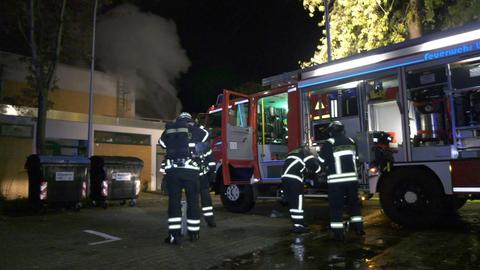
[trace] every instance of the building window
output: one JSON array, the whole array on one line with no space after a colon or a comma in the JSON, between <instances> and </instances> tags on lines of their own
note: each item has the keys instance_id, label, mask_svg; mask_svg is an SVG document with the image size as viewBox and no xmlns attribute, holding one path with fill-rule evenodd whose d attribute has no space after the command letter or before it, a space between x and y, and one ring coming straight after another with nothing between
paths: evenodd
<instances>
[{"instance_id":1,"label":"building window","mask_svg":"<svg viewBox=\"0 0 480 270\"><path fill-rule=\"evenodd\" d=\"M142 134L122 133L102 131L95 131L94 138L95 143L105 143L118 144L139 145L151 145L151 136Z\"/></svg>"},{"instance_id":2,"label":"building window","mask_svg":"<svg viewBox=\"0 0 480 270\"><path fill-rule=\"evenodd\" d=\"M33 136L33 126L29 125L8 124L2 124L4 123L0 124L0 136L16 137L27 138L32 138Z\"/></svg>"}]
</instances>

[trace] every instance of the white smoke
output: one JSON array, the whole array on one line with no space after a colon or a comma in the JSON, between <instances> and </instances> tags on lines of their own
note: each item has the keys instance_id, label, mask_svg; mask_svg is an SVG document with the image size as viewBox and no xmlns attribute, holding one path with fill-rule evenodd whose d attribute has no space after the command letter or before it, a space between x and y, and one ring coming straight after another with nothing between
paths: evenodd
<instances>
[{"instance_id":1,"label":"white smoke","mask_svg":"<svg viewBox=\"0 0 480 270\"><path fill-rule=\"evenodd\" d=\"M158 118L171 119L175 117L181 108L180 102L174 85L175 79L188 70L190 62L186 55L185 50L181 47L175 23L153 14L140 12L138 8L130 4L124 4L100 17L97 27L97 39L96 48L100 66L109 72L127 77L129 81L134 83L136 91L136 98L149 103L143 103L152 114Z\"/></svg>"}]
</instances>

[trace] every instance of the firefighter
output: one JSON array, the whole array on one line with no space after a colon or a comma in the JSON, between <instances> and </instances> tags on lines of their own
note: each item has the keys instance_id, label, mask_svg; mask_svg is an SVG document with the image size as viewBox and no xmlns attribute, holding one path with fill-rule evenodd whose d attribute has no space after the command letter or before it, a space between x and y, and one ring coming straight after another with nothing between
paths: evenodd
<instances>
[{"instance_id":1,"label":"firefighter","mask_svg":"<svg viewBox=\"0 0 480 270\"><path fill-rule=\"evenodd\" d=\"M215 172L216 164L213 159L211 150L208 142L203 143L196 144L196 154L197 154L200 166L200 171L199 175L200 181L200 194L201 208L204 218L206 222L209 227L216 227L216 224L214 218L213 208L212 201L209 190L210 183L210 179L215 176Z\"/></svg>"},{"instance_id":2,"label":"firefighter","mask_svg":"<svg viewBox=\"0 0 480 270\"><path fill-rule=\"evenodd\" d=\"M293 224L293 232L298 233L304 233L308 232L308 228L304 224L303 196L304 186L304 176L306 171L315 173L315 174L319 173L321 168L319 161L306 147L302 146L295 149L288 153L284 164L282 170L283 171L282 180L283 187L288 205L291 219Z\"/></svg>"},{"instance_id":3,"label":"firefighter","mask_svg":"<svg viewBox=\"0 0 480 270\"><path fill-rule=\"evenodd\" d=\"M329 126L329 133L330 137L327 141L321 148L319 156L327 175L330 212L330 227L333 233L333 238L341 241L345 240L345 229L342 217L345 196L350 212L350 227L354 230L357 235L363 235L363 220L361 213L360 204L358 198L358 183L356 145L353 139L346 136L343 124L339 121L334 121Z\"/></svg>"},{"instance_id":4,"label":"firefighter","mask_svg":"<svg viewBox=\"0 0 480 270\"><path fill-rule=\"evenodd\" d=\"M168 219L169 236L164 241L169 244L180 244L182 215L181 212L181 205L182 189L185 189L187 204L187 227L189 236L191 241L196 241L199 239L200 221L200 214L198 202L199 184L199 168L192 158L191 148L197 143L205 142L209 136L206 130L187 124L193 120L189 113L182 112L173 123L167 123L165 129L160 138L159 143L162 147L166 149L166 160L165 171L167 176L167 186L169 198Z\"/></svg>"}]
</instances>

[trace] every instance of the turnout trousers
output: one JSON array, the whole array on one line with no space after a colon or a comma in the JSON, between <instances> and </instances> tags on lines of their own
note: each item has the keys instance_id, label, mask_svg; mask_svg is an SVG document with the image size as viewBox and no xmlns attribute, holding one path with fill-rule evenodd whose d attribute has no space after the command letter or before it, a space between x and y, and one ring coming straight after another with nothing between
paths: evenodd
<instances>
[{"instance_id":1,"label":"turnout trousers","mask_svg":"<svg viewBox=\"0 0 480 270\"><path fill-rule=\"evenodd\" d=\"M197 170L182 168L173 168L167 170L166 178L169 198L168 209L168 225L169 233L174 236L180 236L181 232L181 224L182 220L181 205L182 189L184 189L186 194L187 208L187 228L189 233L194 232L199 232L200 228L200 216L198 195L199 193L199 187L198 172Z\"/></svg>"},{"instance_id":2,"label":"turnout trousers","mask_svg":"<svg viewBox=\"0 0 480 270\"><path fill-rule=\"evenodd\" d=\"M207 222L213 219L213 210L212 201L209 190L209 183L211 174L207 172L207 174L202 175L198 178L200 178L200 195L201 207L203 215L203 216Z\"/></svg>"},{"instance_id":3,"label":"turnout trousers","mask_svg":"<svg viewBox=\"0 0 480 270\"><path fill-rule=\"evenodd\" d=\"M361 215L361 210L360 203L358 199L358 181L348 181L346 182L328 183L328 190L330 214L330 226L335 236L343 237L345 229L343 222L343 214L344 202L346 201L349 210L350 218L350 227L356 232L363 232L363 219Z\"/></svg>"},{"instance_id":4,"label":"turnout trousers","mask_svg":"<svg viewBox=\"0 0 480 270\"><path fill-rule=\"evenodd\" d=\"M282 178L283 186L288 205L289 209L290 216L294 227L305 227L304 221L303 198L304 184L298 180L285 177Z\"/></svg>"}]
</instances>

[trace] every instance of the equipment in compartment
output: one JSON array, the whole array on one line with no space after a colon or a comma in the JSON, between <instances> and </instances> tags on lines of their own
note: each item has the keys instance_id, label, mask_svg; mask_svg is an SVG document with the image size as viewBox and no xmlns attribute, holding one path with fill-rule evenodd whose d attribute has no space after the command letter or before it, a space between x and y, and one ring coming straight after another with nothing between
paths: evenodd
<instances>
[{"instance_id":1,"label":"equipment in compartment","mask_svg":"<svg viewBox=\"0 0 480 270\"><path fill-rule=\"evenodd\" d=\"M427 88L425 89L419 89L410 92L410 99L413 103L415 109L417 133L414 138L414 145L425 144L425 145L432 144L442 144L446 142L445 108L445 101L443 89L439 88Z\"/></svg>"},{"instance_id":2,"label":"equipment in compartment","mask_svg":"<svg viewBox=\"0 0 480 270\"><path fill-rule=\"evenodd\" d=\"M472 150L480 148L480 75L480 62L475 62L454 64L451 69L452 77L452 86L454 89L454 108L457 132L457 138L459 139L458 148L461 150Z\"/></svg>"},{"instance_id":3,"label":"equipment in compartment","mask_svg":"<svg viewBox=\"0 0 480 270\"><path fill-rule=\"evenodd\" d=\"M446 76L444 67L436 69L409 73L407 77L407 85L409 88L409 93L408 98L412 103L414 109L415 121L417 132L414 136L413 140L414 146L442 145L447 143L449 136L447 127L448 123L446 107L446 98L444 90L446 86Z\"/></svg>"}]
</instances>

